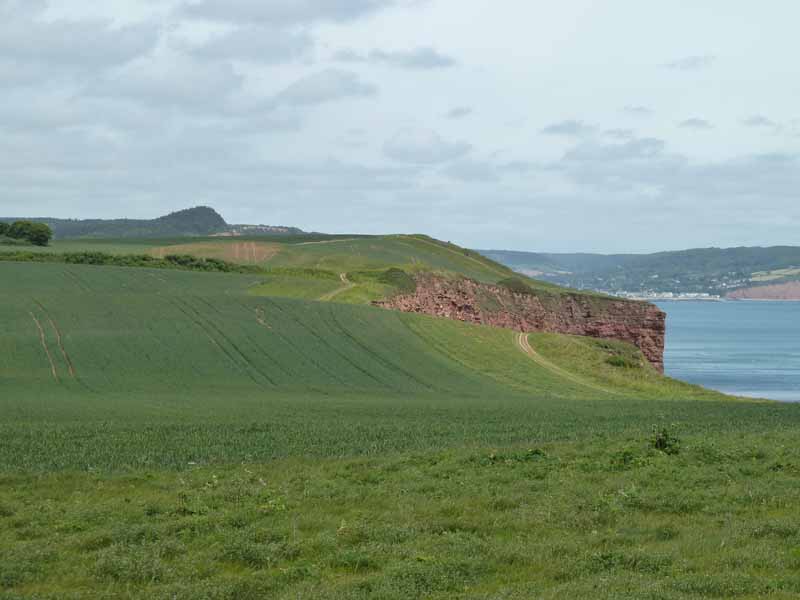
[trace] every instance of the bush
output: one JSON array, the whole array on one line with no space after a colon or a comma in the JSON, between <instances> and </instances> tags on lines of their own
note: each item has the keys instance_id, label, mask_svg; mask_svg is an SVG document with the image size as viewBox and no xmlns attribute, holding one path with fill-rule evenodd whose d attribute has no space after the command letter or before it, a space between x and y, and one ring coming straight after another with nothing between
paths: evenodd
<instances>
[{"instance_id":1,"label":"bush","mask_svg":"<svg viewBox=\"0 0 800 600\"><path fill-rule=\"evenodd\" d=\"M640 361L630 357L619 355L614 355L606 358L606 363L612 366L620 368L634 369L642 367Z\"/></svg>"},{"instance_id":2,"label":"bush","mask_svg":"<svg viewBox=\"0 0 800 600\"><path fill-rule=\"evenodd\" d=\"M650 440L650 445L655 449L668 455L675 455L679 453L680 449L680 439L667 427L662 427L660 428L654 427L652 436Z\"/></svg>"},{"instance_id":3,"label":"bush","mask_svg":"<svg viewBox=\"0 0 800 600\"><path fill-rule=\"evenodd\" d=\"M530 295L534 292L521 278L511 277L499 281L497 285L504 287L514 293Z\"/></svg>"},{"instance_id":4,"label":"bush","mask_svg":"<svg viewBox=\"0 0 800 600\"><path fill-rule=\"evenodd\" d=\"M77 264L84 265L128 267L141 267L213 272L264 274L268 273L259 267L252 265L239 265L214 258L200 258L188 255L170 255L162 259L147 255L116 255L89 251L58 254L54 253L44 253L16 251L12 252L0 252L0 261Z\"/></svg>"},{"instance_id":5,"label":"bush","mask_svg":"<svg viewBox=\"0 0 800 600\"><path fill-rule=\"evenodd\" d=\"M0 245L9 246L30 246L30 241L12 238L6 236L0 235Z\"/></svg>"},{"instance_id":6,"label":"bush","mask_svg":"<svg viewBox=\"0 0 800 600\"><path fill-rule=\"evenodd\" d=\"M416 290L416 282L413 277L401 269L395 268L390 268L380 274L378 278L378 282L384 284L389 285L396 288L399 293L414 293Z\"/></svg>"}]
</instances>

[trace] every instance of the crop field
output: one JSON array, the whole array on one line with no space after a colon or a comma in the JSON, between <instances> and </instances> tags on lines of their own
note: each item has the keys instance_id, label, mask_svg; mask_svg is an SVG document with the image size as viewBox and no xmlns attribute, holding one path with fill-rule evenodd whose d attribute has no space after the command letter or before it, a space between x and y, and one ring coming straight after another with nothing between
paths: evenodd
<instances>
[{"instance_id":1,"label":"crop field","mask_svg":"<svg viewBox=\"0 0 800 600\"><path fill-rule=\"evenodd\" d=\"M267 274L227 274L59 264L0 263L0 579L0 599L123 598L386 598L792 598L800 596L800 447L797 443L800 406L735 399L658 376L629 345L565 336L532 333L523 340L514 332L343 303L354 290L335 273L341 262L320 265L302 257ZM333 293L333 302L308 301Z\"/></svg>"},{"instance_id":2,"label":"crop field","mask_svg":"<svg viewBox=\"0 0 800 600\"><path fill-rule=\"evenodd\" d=\"M514 274L511 270L476 253L423 236L398 235L386 236L307 236L278 237L204 238L164 240L122 239L78 239L56 240L49 247L29 249L38 252L71 252L94 251L115 254L148 254L159 257L169 254L188 254L249 264L260 264L268 268L283 267L326 270L334 273L375 270L398 267L413 271L422 269L450 273L457 273L481 281L493 282ZM556 287L549 284L541 283L550 289Z\"/></svg>"}]
</instances>

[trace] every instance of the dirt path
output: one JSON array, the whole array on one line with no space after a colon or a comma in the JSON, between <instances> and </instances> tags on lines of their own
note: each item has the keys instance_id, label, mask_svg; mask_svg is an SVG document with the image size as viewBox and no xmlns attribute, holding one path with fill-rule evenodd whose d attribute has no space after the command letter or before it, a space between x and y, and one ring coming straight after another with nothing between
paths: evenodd
<instances>
[{"instance_id":1,"label":"dirt path","mask_svg":"<svg viewBox=\"0 0 800 600\"><path fill-rule=\"evenodd\" d=\"M256 320L258 324L268 329L271 329L271 326L267 323L264 309L260 307L255 308Z\"/></svg>"},{"instance_id":2,"label":"dirt path","mask_svg":"<svg viewBox=\"0 0 800 600\"><path fill-rule=\"evenodd\" d=\"M614 394L611 391L584 379L579 376L569 372L550 361L537 352L530 344L527 332L517 334L517 344L520 349L534 360L538 364L552 373L570 381L578 385L585 387L607 394Z\"/></svg>"},{"instance_id":3,"label":"dirt path","mask_svg":"<svg viewBox=\"0 0 800 600\"><path fill-rule=\"evenodd\" d=\"M76 372L72 361L64 345L61 330L44 305L36 299L32 300L42 312L47 319L56 337L57 345L67 367L70 377L74 379L76 378ZM41 325L37 318L34 315L34 319L42 330Z\"/></svg>"},{"instance_id":4,"label":"dirt path","mask_svg":"<svg viewBox=\"0 0 800 600\"><path fill-rule=\"evenodd\" d=\"M59 378L53 358L46 341L45 331L40 322L33 312L29 312L29 313L35 324L38 330L40 341L48 360L53 378L59 382Z\"/></svg>"},{"instance_id":5,"label":"dirt path","mask_svg":"<svg viewBox=\"0 0 800 600\"><path fill-rule=\"evenodd\" d=\"M285 244L289 247L300 246L312 245L325 244L330 244L342 242L347 242L356 241L358 238L343 238L345 239L327 240L317 241L297 243L293 244Z\"/></svg>"},{"instance_id":6,"label":"dirt path","mask_svg":"<svg viewBox=\"0 0 800 600\"><path fill-rule=\"evenodd\" d=\"M341 287L318 298L318 301L331 301L335 297L340 294L348 290L353 288L355 284L348 280L346 273L340 273L340 279L344 285Z\"/></svg>"},{"instance_id":7,"label":"dirt path","mask_svg":"<svg viewBox=\"0 0 800 600\"><path fill-rule=\"evenodd\" d=\"M74 379L76 376L75 369L71 359L64 346L63 343L61 332L54 320L48 316L48 320L56 335L57 344L68 369L70 376Z\"/></svg>"}]
</instances>

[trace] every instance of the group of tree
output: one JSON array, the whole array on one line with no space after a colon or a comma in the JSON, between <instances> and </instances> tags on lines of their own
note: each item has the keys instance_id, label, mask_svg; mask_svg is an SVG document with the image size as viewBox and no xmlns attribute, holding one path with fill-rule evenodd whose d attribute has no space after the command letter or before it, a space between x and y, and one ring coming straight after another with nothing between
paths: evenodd
<instances>
[{"instance_id":1,"label":"group of tree","mask_svg":"<svg viewBox=\"0 0 800 600\"><path fill-rule=\"evenodd\" d=\"M10 224L4 222L0 222L0 237L4 236L16 240L22 240L38 246L47 246L52 238L53 233L50 227L44 223L29 221L17 221Z\"/></svg>"}]
</instances>

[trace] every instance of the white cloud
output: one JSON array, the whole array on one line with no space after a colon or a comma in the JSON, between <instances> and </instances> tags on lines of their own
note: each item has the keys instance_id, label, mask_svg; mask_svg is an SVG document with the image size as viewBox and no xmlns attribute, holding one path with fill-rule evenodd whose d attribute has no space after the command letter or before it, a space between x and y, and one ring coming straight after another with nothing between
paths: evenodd
<instances>
[{"instance_id":1,"label":"white cloud","mask_svg":"<svg viewBox=\"0 0 800 600\"><path fill-rule=\"evenodd\" d=\"M434 131L421 128L406 128L399 131L389 140L384 145L383 151L385 155L395 161L414 164L433 164L445 162L459 158L470 152L471 148L470 144L461 141L449 142L444 140Z\"/></svg>"},{"instance_id":2,"label":"white cloud","mask_svg":"<svg viewBox=\"0 0 800 600\"><path fill-rule=\"evenodd\" d=\"M134 98L146 103L165 107L176 106L192 109L206 109L221 110L232 94L241 88L244 78L235 72L230 63L216 62L202 62L179 53L171 53L163 56L150 57L132 62L102 77L89 91L94 95L104 97L123 97Z\"/></svg>"},{"instance_id":3,"label":"white cloud","mask_svg":"<svg viewBox=\"0 0 800 600\"><path fill-rule=\"evenodd\" d=\"M704 119L696 118L691 118L682 121L678 123L678 127L685 129L691 129L699 131L715 129L714 128L713 124L708 121Z\"/></svg>"},{"instance_id":4,"label":"white cloud","mask_svg":"<svg viewBox=\"0 0 800 600\"><path fill-rule=\"evenodd\" d=\"M20 4L10 3L0 14L0 54L4 60L45 64L51 69L65 66L87 70L122 64L148 52L156 45L160 35L160 27L154 23L146 23L117 27L109 21L97 19L65 21L45 21L33 10L10 10Z\"/></svg>"},{"instance_id":5,"label":"white cloud","mask_svg":"<svg viewBox=\"0 0 800 600\"><path fill-rule=\"evenodd\" d=\"M267 23L281 25L292 25L320 21L344 22L354 20L389 7L397 3L393 0L202 0L186 5L184 9L186 15L225 22L242 23Z\"/></svg>"},{"instance_id":6,"label":"white cloud","mask_svg":"<svg viewBox=\"0 0 800 600\"><path fill-rule=\"evenodd\" d=\"M274 102L279 105L304 106L316 105L342 99L374 96L379 91L375 85L363 81L356 73L334 69L328 69L305 77L293 83L275 97Z\"/></svg>"},{"instance_id":7,"label":"white cloud","mask_svg":"<svg viewBox=\"0 0 800 600\"><path fill-rule=\"evenodd\" d=\"M463 160L454 163L446 167L442 172L449 177L468 183L490 183L497 182L500 178L495 166L490 163L473 160Z\"/></svg>"},{"instance_id":8,"label":"white cloud","mask_svg":"<svg viewBox=\"0 0 800 600\"><path fill-rule=\"evenodd\" d=\"M772 120L762 115L752 115L752 116L745 118L742 122L745 126L757 128L765 128L774 129L778 127L778 124Z\"/></svg>"},{"instance_id":9,"label":"white cloud","mask_svg":"<svg viewBox=\"0 0 800 600\"><path fill-rule=\"evenodd\" d=\"M364 63L411 69L428 70L452 67L458 64L456 60L430 47L421 47L406 51L395 51L373 50L365 54L361 54L352 50L341 50L334 55L334 59L341 62Z\"/></svg>"},{"instance_id":10,"label":"white cloud","mask_svg":"<svg viewBox=\"0 0 800 600\"><path fill-rule=\"evenodd\" d=\"M451 119L461 119L467 117L473 113L473 109L471 107L461 106L459 107L455 107L449 110L445 115L446 118Z\"/></svg>"},{"instance_id":11,"label":"white cloud","mask_svg":"<svg viewBox=\"0 0 800 600\"><path fill-rule=\"evenodd\" d=\"M594 130L594 128L582 121L576 120L566 120L548 125L541 130L541 134L549 135L571 137L582 137L591 134Z\"/></svg>"},{"instance_id":12,"label":"white cloud","mask_svg":"<svg viewBox=\"0 0 800 600\"><path fill-rule=\"evenodd\" d=\"M307 55L313 46L313 40L307 31L295 31L265 26L247 26L228 31L209 40L191 51L196 57L217 60L234 60L238 59L268 64L285 62L301 58Z\"/></svg>"},{"instance_id":13,"label":"white cloud","mask_svg":"<svg viewBox=\"0 0 800 600\"><path fill-rule=\"evenodd\" d=\"M622 108L622 112L628 116L637 117L648 117L653 115L654 111L650 108L645 106L637 105L628 105Z\"/></svg>"}]
</instances>

